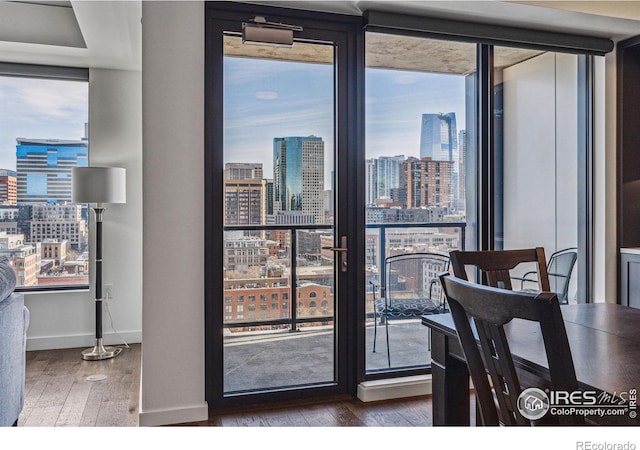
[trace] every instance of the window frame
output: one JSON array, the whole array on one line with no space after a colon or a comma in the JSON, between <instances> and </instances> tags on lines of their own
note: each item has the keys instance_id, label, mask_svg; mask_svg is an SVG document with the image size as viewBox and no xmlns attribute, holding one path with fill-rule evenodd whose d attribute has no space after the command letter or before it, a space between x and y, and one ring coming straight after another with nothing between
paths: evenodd
<instances>
[{"instance_id":1,"label":"window frame","mask_svg":"<svg viewBox=\"0 0 640 450\"><path fill-rule=\"evenodd\" d=\"M89 89L89 68L48 65L0 62L0 77L28 78L32 79L47 80L69 81L86 82ZM21 293L45 293L68 292L76 291L79 292L85 292L90 290L90 282L91 266L89 266L88 283L67 285L45 286L16 286L14 291ZM88 211L86 224L88 231L92 214ZM89 146L87 146L87 159L89 159ZM89 257L91 257L91 249L89 248ZM87 116L87 124L89 119Z\"/></svg>"}]
</instances>

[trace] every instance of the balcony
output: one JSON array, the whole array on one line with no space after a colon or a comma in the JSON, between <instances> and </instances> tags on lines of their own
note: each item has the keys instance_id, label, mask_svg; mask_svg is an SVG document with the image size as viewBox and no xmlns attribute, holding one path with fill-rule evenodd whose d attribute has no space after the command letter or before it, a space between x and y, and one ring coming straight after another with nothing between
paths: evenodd
<instances>
[{"instance_id":1,"label":"balcony","mask_svg":"<svg viewBox=\"0 0 640 450\"><path fill-rule=\"evenodd\" d=\"M332 225L241 225L225 227L224 324L224 392L232 393L314 384L329 384L333 382L336 337L334 331L334 253L324 247L333 246L334 238ZM365 260L362 267L366 268L366 371L371 374L409 368L426 368L430 362L428 331L417 319L391 321L389 325L391 364L387 359L385 327L378 326L376 348L373 353L374 329L373 296L380 293L372 291L370 282L383 281L384 273L379 270L387 256L403 252L424 251L447 253L451 249L464 247L466 223L367 223Z\"/></svg>"}]
</instances>

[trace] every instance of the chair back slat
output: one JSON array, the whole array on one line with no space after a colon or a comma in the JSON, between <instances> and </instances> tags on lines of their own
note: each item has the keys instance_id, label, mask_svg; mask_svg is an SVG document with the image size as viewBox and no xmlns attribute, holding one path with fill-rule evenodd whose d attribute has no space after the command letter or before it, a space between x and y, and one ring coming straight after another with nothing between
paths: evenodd
<instances>
[{"instance_id":1,"label":"chair back slat","mask_svg":"<svg viewBox=\"0 0 640 450\"><path fill-rule=\"evenodd\" d=\"M450 252L451 265L455 276L464 280L469 280L466 272L467 266L474 266L480 270L484 279L480 282L489 286L512 290L511 271L521 263L535 263L538 276L540 291L550 291L549 276L547 270L544 248L537 247L535 248L508 250L476 251L460 251L456 250Z\"/></svg>"}]
</instances>

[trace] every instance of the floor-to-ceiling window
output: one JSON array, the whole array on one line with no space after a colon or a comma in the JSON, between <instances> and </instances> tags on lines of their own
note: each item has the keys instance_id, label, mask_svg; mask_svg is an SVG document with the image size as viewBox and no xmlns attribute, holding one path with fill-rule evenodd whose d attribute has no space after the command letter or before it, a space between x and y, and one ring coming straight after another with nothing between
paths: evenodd
<instances>
[{"instance_id":1,"label":"floor-to-ceiling window","mask_svg":"<svg viewBox=\"0 0 640 450\"><path fill-rule=\"evenodd\" d=\"M444 267L426 258L412 269L407 262L391 268L396 255L420 252L445 255L451 250L465 248L467 194L466 190L467 154L476 123L475 110L471 100L475 89L476 50L475 44L390 34L370 32L365 34L366 87L365 94L366 176L362 183L366 197L366 250L364 262L367 274L366 317L366 344L365 349L367 373L424 367L430 364L429 330L421 324L419 311L384 314L385 301L390 310L400 303L420 302L422 297L429 296L432 303L422 305L425 313L441 313L439 290L425 289Z\"/></svg>"},{"instance_id":2,"label":"floor-to-ceiling window","mask_svg":"<svg viewBox=\"0 0 640 450\"><path fill-rule=\"evenodd\" d=\"M346 32L330 30L338 16L315 15L303 34L295 34L293 49L251 48L242 40L242 21L267 22L247 5L234 5L242 14L209 16L207 39L207 205L220 205L207 211L207 352L208 392L213 404L274 398L286 390L292 398L314 389L337 388L326 392L353 392L359 380L430 371L430 338L418 315L383 318L376 306L391 288L400 297L426 291L436 302L429 314L446 312L438 286L432 287L427 278L437 279L438 267L428 264L410 270L386 268L386 258L405 253L427 252L446 256L451 249L481 249L544 246L549 256L560 247L583 248L585 223L590 221L583 194L590 182L585 170L589 152L584 124L590 119L584 98L588 93L582 54L605 51L572 49L568 54L536 45L537 34L523 46L505 39L499 26L496 36L468 36L473 24L445 23L406 17L367 14L364 22ZM283 10L266 8L259 11L289 19L295 28L307 13L285 14ZM582 277L571 282L575 285L588 282Z\"/></svg>"}]
</instances>

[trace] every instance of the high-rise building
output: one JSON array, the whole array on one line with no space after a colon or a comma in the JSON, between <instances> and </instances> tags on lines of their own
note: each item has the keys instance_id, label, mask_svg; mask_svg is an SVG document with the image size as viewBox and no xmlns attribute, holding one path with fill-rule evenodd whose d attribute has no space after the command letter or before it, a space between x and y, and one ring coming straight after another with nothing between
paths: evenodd
<instances>
[{"instance_id":1,"label":"high-rise building","mask_svg":"<svg viewBox=\"0 0 640 450\"><path fill-rule=\"evenodd\" d=\"M420 158L430 157L433 161L455 161L458 148L457 143L457 137L456 116L454 112L444 114L422 114L420 145Z\"/></svg>"},{"instance_id":2,"label":"high-rise building","mask_svg":"<svg viewBox=\"0 0 640 450\"><path fill-rule=\"evenodd\" d=\"M249 179L263 179L263 165L260 163L225 163L224 178L226 180L236 180L240 179L244 180Z\"/></svg>"},{"instance_id":3,"label":"high-rise building","mask_svg":"<svg viewBox=\"0 0 640 450\"><path fill-rule=\"evenodd\" d=\"M391 198L392 190L400 187L400 166L405 160L404 155L400 155L396 156L384 156L376 159L376 187L375 191L376 199Z\"/></svg>"},{"instance_id":4,"label":"high-rise building","mask_svg":"<svg viewBox=\"0 0 640 450\"><path fill-rule=\"evenodd\" d=\"M281 211L300 211L313 216L316 224L324 224L324 143L322 138L314 136L294 137L274 138L273 150L274 166L274 215Z\"/></svg>"},{"instance_id":5,"label":"high-rise building","mask_svg":"<svg viewBox=\"0 0 640 450\"><path fill-rule=\"evenodd\" d=\"M39 203L43 202L52 204L68 202L72 201L72 187L71 172L74 166L87 166L88 160L88 140L82 140L23 139L18 137L16 149L17 187L17 203Z\"/></svg>"},{"instance_id":6,"label":"high-rise building","mask_svg":"<svg viewBox=\"0 0 640 450\"><path fill-rule=\"evenodd\" d=\"M386 199L394 199L393 192L402 186L401 179L402 174L400 168L405 159L404 155L399 155L395 156L383 156L366 160L366 204L370 205L375 204L377 200Z\"/></svg>"},{"instance_id":7,"label":"high-rise building","mask_svg":"<svg viewBox=\"0 0 640 450\"><path fill-rule=\"evenodd\" d=\"M458 137L455 112L450 112L446 114L439 113L437 114L423 114L422 118L420 148L420 158L430 157L433 161L453 161L452 183L453 205L459 206L459 192L460 188L459 175L459 156Z\"/></svg>"},{"instance_id":8,"label":"high-rise building","mask_svg":"<svg viewBox=\"0 0 640 450\"><path fill-rule=\"evenodd\" d=\"M365 179L366 192L365 197L366 205L371 205L375 202L376 198L376 186L377 182L376 171L376 158L366 159L365 173L366 181Z\"/></svg>"},{"instance_id":9,"label":"high-rise building","mask_svg":"<svg viewBox=\"0 0 640 450\"><path fill-rule=\"evenodd\" d=\"M17 175L15 171L9 170L0 170L0 205L9 205L13 206L17 205Z\"/></svg>"},{"instance_id":10,"label":"high-rise building","mask_svg":"<svg viewBox=\"0 0 640 450\"><path fill-rule=\"evenodd\" d=\"M435 206L451 208L453 205L453 187L452 178L454 161L435 161L427 157L420 159L409 157L402 167L406 171L407 181L407 208Z\"/></svg>"},{"instance_id":11,"label":"high-rise building","mask_svg":"<svg viewBox=\"0 0 640 450\"><path fill-rule=\"evenodd\" d=\"M226 163L224 173L224 185L225 199L224 208L225 225L232 225L249 224L254 225L267 223L267 216L273 213L273 182L263 178L263 165L259 163Z\"/></svg>"},{"instance_id":12,"label":"high-rise building","mask_svg":"<svg viewBox=\"0 0 640 450\"><path fill-rule=\"evenodd\" d=\"M224 179L224 186L225 197L224 210L225 225L232 225L249 224L254 225L266 223L267 207L267 181L263 179Z\"/></svg>"}]
</instances>

